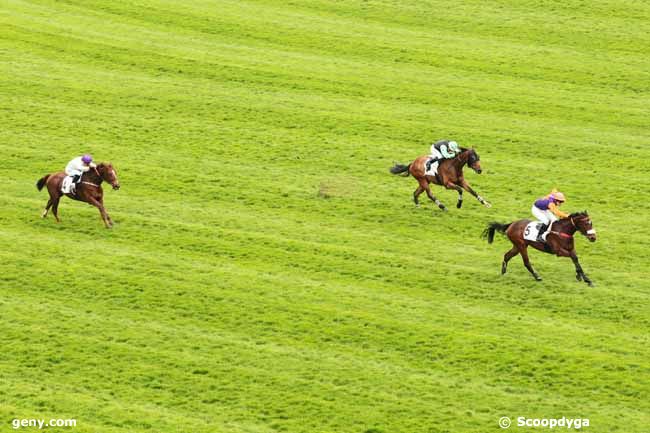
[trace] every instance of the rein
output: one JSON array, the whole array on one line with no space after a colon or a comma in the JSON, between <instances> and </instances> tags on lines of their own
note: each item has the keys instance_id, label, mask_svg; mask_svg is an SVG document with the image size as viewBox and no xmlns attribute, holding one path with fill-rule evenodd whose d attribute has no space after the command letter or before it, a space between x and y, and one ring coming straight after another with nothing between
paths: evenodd
<instances>
[{"instance_id":1,"label":"rein","mask_svg":"<svg viewBox=\"0 0 650 433\"><path fill-rule=\"evenodd\" d=\"M81 183L99 188L103 180L104 180L102 175L97 168L98 167L94 167L94 171L96 175L97 175L99 179L99 183L97 184L87 181L82 181L79 183Z\"/></svg>"},{"instance_id":2,"label":"rein","mask_svg":"<svg viewBox=\"0 0 650 433\"><path fill-rule=\"evenodd\" d=\"M568 239L573 238L573 234L563 233L565 232L559 232L553 231L553 233L554 233L561 237ZM577 230L578 228L574 221L572 216L568 216L570 217L568 218L575 229Z\"/></svg>"},{"instance_id":3,"label":"rein","mask_svg":"<svg viewBox=\"0 0 650 433\"><path fill-rule=\"evenodd\" d=\"M469 161L469 155L468 151L464 151L460 153L457 156L452 159L456 162L456 167L458 170L462 170L463 166L468 165Z\"/></svg>"}]
</instances>

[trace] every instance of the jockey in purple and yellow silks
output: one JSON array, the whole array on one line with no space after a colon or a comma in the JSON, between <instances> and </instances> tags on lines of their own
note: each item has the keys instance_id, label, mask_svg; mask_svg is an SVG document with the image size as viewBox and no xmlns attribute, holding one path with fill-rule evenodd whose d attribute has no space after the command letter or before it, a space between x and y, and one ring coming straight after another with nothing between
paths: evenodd
<instances>
[{"instance_id":1,"label":"jockey in purple and yellow silks","mask_svg":"<svg viewBox=\"0 0 650 433\"><path fill-rule=\"evenodd\" d=\"M569 214L561 211L558 207L566 201L564 194L554 189L550 194L544 197L537 199L534 203L531 210L533 215L545 225L539 230L538 239L539 242L546 242L546 238L551 229L552 223L558 219L567 217Z\"/></svg>"}]
</instances>

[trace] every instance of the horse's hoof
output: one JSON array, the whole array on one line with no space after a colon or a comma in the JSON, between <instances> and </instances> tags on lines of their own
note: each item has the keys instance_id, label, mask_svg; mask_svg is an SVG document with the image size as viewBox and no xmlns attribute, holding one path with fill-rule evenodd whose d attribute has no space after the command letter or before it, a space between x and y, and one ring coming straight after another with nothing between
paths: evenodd
<instances>
[{"instance_id":1,"label":"horse's hoof","mask_svg":"<svg viewBox=\"0 0 650 433\"><path fill-rule=\"evenodd\" d=\"M485 207L487 208L491 208L493 206L488 202L484 202Z\"/></svg>"},{"instance_id":2,"label":"horse's hoof","mask_svg":"<svg viewBox=\"0 0 650 433\"><path fill-rule=\"evenodd\" d=\"M539 282L543 280L542 279L540 276L535 276L535 280Z\"/></svg>"},{"instance_id":3,"label":"horse's hoof","mask_svg":"<svg viewBox=\"0 0 650 433\"><path fill-rule=\"evenodd\" d=\"M459 210L462 206L462 201L460 202L458 202L456 206Z\"/></svg>"}]
</instances>

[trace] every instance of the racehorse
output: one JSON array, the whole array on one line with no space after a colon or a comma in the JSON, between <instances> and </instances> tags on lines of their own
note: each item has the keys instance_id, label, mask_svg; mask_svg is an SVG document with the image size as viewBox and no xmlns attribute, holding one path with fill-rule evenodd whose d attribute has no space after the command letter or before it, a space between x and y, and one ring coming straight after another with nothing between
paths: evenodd
<instances>
[{"instance_id":1,"label":"racehorse","mask_svg":"<svg viewBox=\"0 0 650 433\"><path fill-rule=\"evenodd\" d=\"M72 199L88 203L98 208L106 228L110 228L114 225L111 218L104 207L103 200L103 190L100 184L104 181L110 184L114 190L118 190L120 186L115 170L111 163L99 163L94 170L90 170L82 174L81 180L76 186L76 190L75 194L69 193L65 194ZM36 185L39 191L46 185L50 196L42 216L43 218L47 217L50 206L57 222L61 222L58 216L58 207L60 198L64 195L61 191L63 181L66 176L65 172L58 172L53 174L49 174L39 179Z\"/></svg>"},{"instance_id":2,"label":"racehorse","mask_svg":"<svg viewBox=\"0 0 650 433\"><path fill-rule=\"evenodd\" d=\"M578 281L582 280L590 286L594 285L584 272L579 262L575 248L573 235L578 231L588 238L590 242L596 241L596 232L593 228L591 219L586 211L572 214L553 223L546 243L524 239L524 233L530 220L526 219L520 220L507 224L502 224L495 222L490 223L484 231L483 236L489 243L493 242L495 231L504 234L512 241L513 246L504 256L501 271L502 275L506 273L508 261L517 254L521 254L525 266L537 281L543 280L533 268L528 257L527 247L531 246L538 250L562 257L570 257L575 265L576 277Z\"/></svg>"},{"instance_id":3,"label":"racehorse","mask_svg":"<svg viewBox=\"0 0 650 433\"><path fill-rule=\"evenodd\" d=\"M462 170L463 166L467 165L471 168L478 174L482 173L479 156L474 149L461 148L461 152L455 158L440 160L436 176L430 176L425 174L426 169L425 165L430 155L424 155L417 158L411 163L407 165L397 164L390 169L391 174L401 174L405 177L410 174L416 179L419 184L418 188L413 192L413 200L419 208L419 203L418 196L425 190L427 195L441 210L446 211L446 206L437 199L432 193L428 184L432 183L446 187L448 189L455 189L459 193L457 204L457 208L461 208L463 199L463 189L469 192L481 203L490 209L491 204L484 199L473 190L465 179Z\"/></svg>"}]
</instances>

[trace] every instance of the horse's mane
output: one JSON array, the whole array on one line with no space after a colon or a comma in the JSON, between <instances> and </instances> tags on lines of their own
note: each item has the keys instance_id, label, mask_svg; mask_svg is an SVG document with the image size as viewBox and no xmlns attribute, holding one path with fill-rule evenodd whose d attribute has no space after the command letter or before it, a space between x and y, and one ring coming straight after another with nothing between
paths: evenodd
<instances>
[{"instance_id":1,"label":"horse's mane","mask_svg":"<svg viewBox=\"0 0 650 433\"><path fill-rule=\"evenodd\" d=\"M110 162L101 162L97 164L97 168L99 169L108 168L112 167L112 163Z\"/></svg>"},{"instance_id":2,"label":"horse's mane","mask_svg":"<svg viewBox=\"0 0 650 433\"><path fill-rule=\"evenodd\" d=\"M587 217L589 216L586 210L585 211L575 212L571 214L566 218L583 217Z\"/></svg>"}]
</instances>

